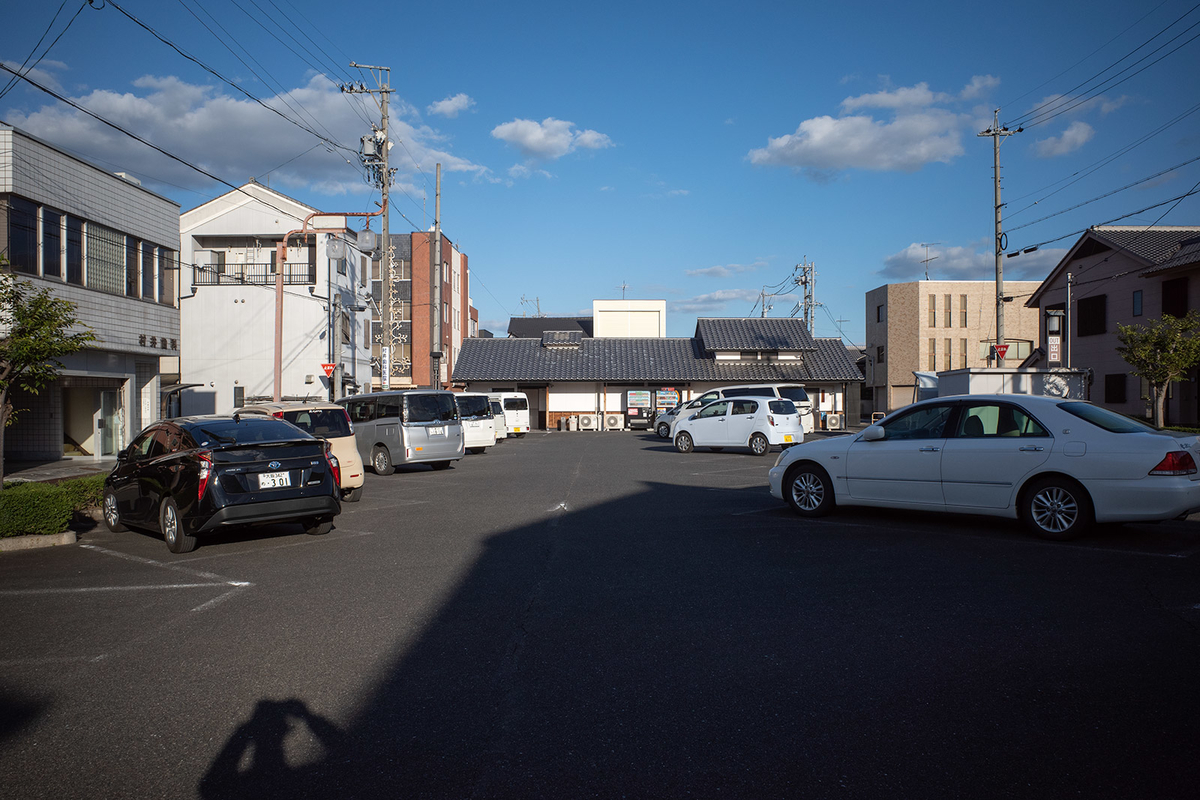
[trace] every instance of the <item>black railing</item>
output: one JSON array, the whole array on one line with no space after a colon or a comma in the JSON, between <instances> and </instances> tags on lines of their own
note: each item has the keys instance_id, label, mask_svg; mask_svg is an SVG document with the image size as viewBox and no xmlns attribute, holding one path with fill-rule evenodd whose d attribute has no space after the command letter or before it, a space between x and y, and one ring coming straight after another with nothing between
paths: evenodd
<instances>
[{"instance_id":1,"label":"black railing","mask_svg":"<svg viewBox=\"0 0 1200 800\"><path fill-rule=\"evenodd\" d=\"M221 285L275 285L276 275L273 265L268 263L253 263L251 264L227 264L223 266L214 265L194 267L194 285L202 286ZM304 262L300 263L285 263L283 273L283 281L285 285L316 285L316 266Z\"/></svg>"}]
</instances>

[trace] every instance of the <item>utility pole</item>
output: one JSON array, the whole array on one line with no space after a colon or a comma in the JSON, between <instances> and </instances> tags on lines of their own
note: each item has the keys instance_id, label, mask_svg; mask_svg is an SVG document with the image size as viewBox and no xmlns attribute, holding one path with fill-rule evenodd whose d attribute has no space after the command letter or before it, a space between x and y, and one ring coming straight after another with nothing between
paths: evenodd
<instances>
[{"instance_id":1,"label":"utility pole","mask_svg":"<svg viewBox=\"0 0 1200 800\"><path fill-rule=\"evenodd\" d=\"M441 166L439 162L436 166L435 184L434 255L433 283L434 291L433 313L436 321L434 327L435 332L434 343L435 351L443 353L442 358L432 358L433 379L430 385L434 388L441 388L441 365L445 357L445 351L443 347L443 311L442 288L443 277L442 262L442 249L440 219L440 206Z\"/></svg>"},{"instance_id":2,"label":"utility pole","mask_svg":"<svg viewBox=\"0 0 1200 800\"><path fill-rule=\"evenodd\" d=\"M1004 330L1004 304L1008 298L1004 296L1003 275L1003 252L1007 243L1002 228L1001 178L1000 169L1000 146L1004 138L1021 132L1023 128L1012 131L999 125L998 116L1000 108L994 111L994 122L991 128L976 134L980 137L993 137L994 149L994 186L995 240L996 320L996 365L1002 368L1005 360L1001 353L1005 351Z\"/></svg>"},{"instance_id":3,"label":"utility pole","mask_svg":"<svg viewBox=\"0 0 1200 800\"><path fill-rule=\"evenodd\" d=\"M349 67L370 70L377 84L378 89L369 89L363 83L340 86L344 93L379 94L377 104L381 113L381 124L374 134L362 137L362 151L360 158L367 170L367 178L381 190L382 230L382 242L383 258L381 268L384 274L381 313L382 342L381 347L381 389L385 391L391 388L391 378L395 362L394 355L399 323L395 318L393 304L393 284L396 278L395 271L394 248L390 240L390 228L389 191L394 172L389 165L389 152L392 144L388 138L390 81L390 67L362 65L351 62Z\"/></svg>"},{"instance_id":4,"label":"utility pole","mask_svg":"<svg viewBox=\"0 0 1200 800\"><path fill-rule=\"evenodd\" d=\"M819 305L815 300L815 263L808 263L805 256L805 261L796 268L800 274L794 279L796 284L803 288L804 294L801 302L802 314L804 323L811 335L814 331L815 319L815 308Z\"/></svg>"}]
</instances>

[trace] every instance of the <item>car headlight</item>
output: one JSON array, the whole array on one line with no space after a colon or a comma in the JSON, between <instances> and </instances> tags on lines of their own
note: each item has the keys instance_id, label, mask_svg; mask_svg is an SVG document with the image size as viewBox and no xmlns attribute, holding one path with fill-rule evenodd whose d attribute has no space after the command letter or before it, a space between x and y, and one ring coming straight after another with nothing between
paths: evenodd
<instances>
[{"instance_id":1,"label":"car headlight","mask_svg":"<svg viewBox=\"0 0 1200 800\"><path fill-rule=\"evenodd\" d=\"M776 460L774 467L778 467L784 460L788 453L791 448L789 448L781 451Z\"/></svg>"}]
</instances>

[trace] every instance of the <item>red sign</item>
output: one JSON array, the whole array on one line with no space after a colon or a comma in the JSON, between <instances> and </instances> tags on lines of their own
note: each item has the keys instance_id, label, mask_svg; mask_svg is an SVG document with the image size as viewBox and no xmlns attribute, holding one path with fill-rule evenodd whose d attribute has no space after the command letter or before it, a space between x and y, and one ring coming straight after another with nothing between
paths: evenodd
<instances>
[{"instance_id":1,"label":"red sign","mask_svg":"<svg viewBox=\"0 0 1200 800\"><path fill-rule=\"evenodd\" d=\"M326 377L331 377L337 365L333 363L324 363L321 365Z\"/></svg>"},{"instance_id":2,"label":"red sign","mask_svg":"<svg viewBox=\"0 0 1200 800\"><path fill-rule=\"evenodd\" d=\"M1002 359L1006 358L1006 355L1009 348L1009 344L999 344L995 346L996 351L998 358Z\"/></svg>"}]
</instances>

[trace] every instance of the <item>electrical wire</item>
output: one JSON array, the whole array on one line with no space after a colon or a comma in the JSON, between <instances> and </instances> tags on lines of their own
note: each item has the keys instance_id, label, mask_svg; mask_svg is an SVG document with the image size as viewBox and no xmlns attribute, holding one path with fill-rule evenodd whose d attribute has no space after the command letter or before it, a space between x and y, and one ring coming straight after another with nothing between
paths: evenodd
<instances>
[{"instance_id":1,"label":"electrical wire","mask_svg":"<svg viewBox=\"0 0 1200 800\"><path fill-rule=\"evenodd\" d=\"M85 0L63 29L30 66L29 61L49 33L62 10L66 4L66 0L64 0L51 22L21 66L18 71L26 74L34 69L58 42L71 26L88 2ZM19 76L13 76L0 91L0 100L19 82ZM27 70L25 65L29 65Z\"/></svg>"}]
</instances>

